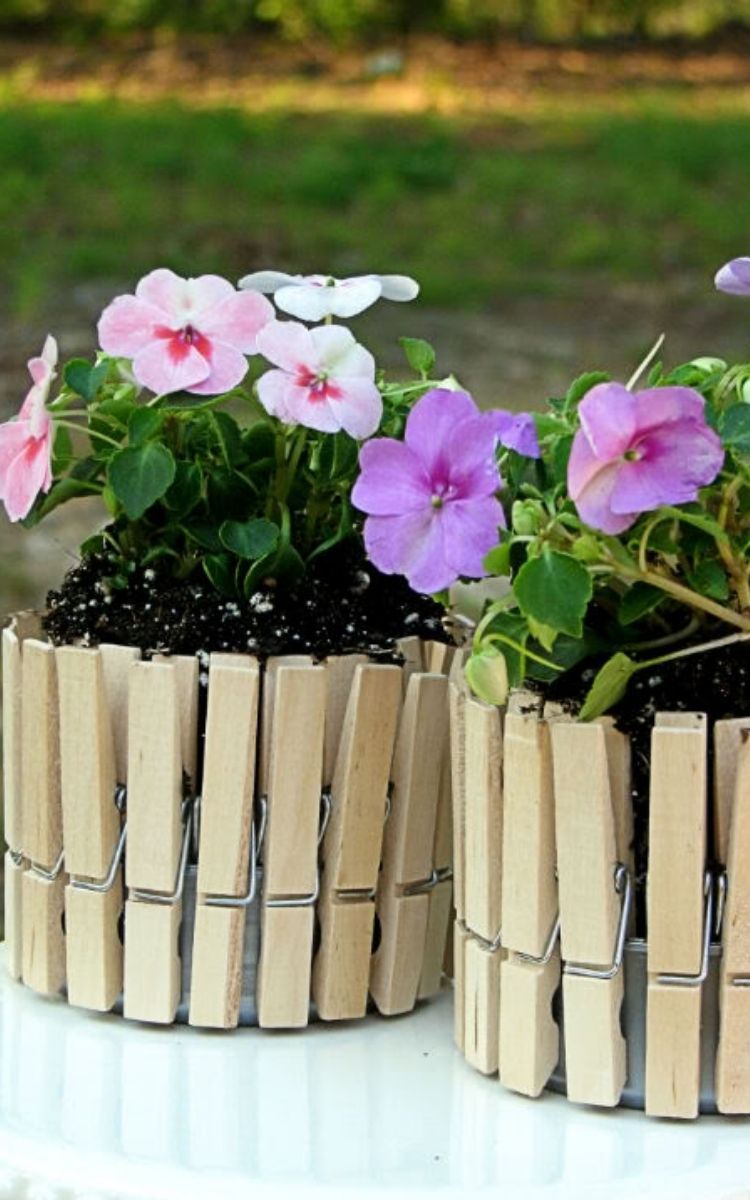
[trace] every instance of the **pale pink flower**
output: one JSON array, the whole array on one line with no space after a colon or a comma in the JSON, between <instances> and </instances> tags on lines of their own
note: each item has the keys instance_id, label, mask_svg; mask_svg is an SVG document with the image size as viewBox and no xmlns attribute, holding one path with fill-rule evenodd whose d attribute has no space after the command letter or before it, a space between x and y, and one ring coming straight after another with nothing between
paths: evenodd
<instances>
[{"instance_id":1,"label":"pale pink flower","mask_svg":"<svg viewBox=\"0 0 750 1200\"><path fill-rule=\"evenodd\" d=\"M273 295L277 308L304 321L317 322L329 317L350 318L364 311L380 299L403 302L413 300L419 294L419 285L408 276L372 274L341 279L325 275L293 275L271 270L252 273L239 281L240 288Z\"/></svg>"},{"instance_id":2,"label":"pale pink flower","mask_svg":"<svg viewBox=\"0 0 750 1200\"><path fill-rule=\"evenodd\" d=\"M258 335L258 349L276 368L265 373L257 382L259 398L268 412L288 424L296 423L323 432L345 431L355 438L362 439L371 436L379 426L382 414L382 400L375 381L375 363L371 353L357 343L349 330L338 325L325 325L311 330L296 322L271 321Z\"/></svg>"},{"instance_id":3,"label":"pale pink flower","mask_svg":"<svg viewBox=\"0 0 750 1200\"><path fill-rule=\"evenodd\" d=\"M9 519L14 522L27 516L39 494L48 492L52 483L51 459L52 455L53 423L46 406L58 359L58 347L54 338L48 335L40 356L29 360L28 367L32 380L32 385L16 418L0 426L0 498L6 509Z\"/></svg>"},{"instance_id":4,"label":"pale pink flower","mask_svg":"<svg viewBox=\"0 0 750 1200\"><path fill-rule=\"evenodd\" d=\"M257 334L273 316L273 307L263 296L249 292L240 293L227 281L217 275L204 275L194 279L183 279L168 269L153 270L138 283L135 294L117 297L105 310L98 325L100 343L105 353L133 360L133 372L138 382L158 395L185 390L195 394L216 395L229 391L241 382L247 371L246 355L255 353Z\"/></svg>"}]
</instances>

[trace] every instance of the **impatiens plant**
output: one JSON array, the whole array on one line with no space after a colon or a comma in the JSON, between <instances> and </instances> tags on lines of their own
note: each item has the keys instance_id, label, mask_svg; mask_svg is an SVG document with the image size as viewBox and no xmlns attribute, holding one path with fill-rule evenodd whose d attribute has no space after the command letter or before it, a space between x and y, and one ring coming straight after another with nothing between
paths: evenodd
<instances>
[{"instance_id":1,"label":"impatiens plant","mask_svg":"<svg viewBox=\"0 0 750 1200\"><path fill-rule=\"evenodd\" d=\"M93 361L74 359L62 367L59 391L51 392L57 365L57 344L49 337L40 358L29 362L33 385L17 417L0 427L0 496L11 519L34 524L68 500L99 495L108 521L82 547L83 556L102 563L105 589L125 590L134 574L158 565L160 583L172 588L201 577L231 601L260 603L258 589L294 589L314 562L339 546L353 547L348 561L365 565L364 538L376 567L406 572L415 588L437 592L459 574L477 577L503 523L495 449L498 439L533 453L536 435L528 420L509 414L480 415L472 400L450 380L434 381L434 350L421 339L401 339L414 378L405 383L387 381L369 352L337 318L358 314L380 297L403 301L416 297L418 286L405 276L364 276L349 280L261 272L244 280L241 289L214 275L186 280L161 267L108 305L97 324L101 348ZM432 529L425 551L409 566L412 535ZM301 320L280 319L263 292L273 293L278 306ZM352 503L362 441L364 470Z\"/></svg>"}]
</instances>

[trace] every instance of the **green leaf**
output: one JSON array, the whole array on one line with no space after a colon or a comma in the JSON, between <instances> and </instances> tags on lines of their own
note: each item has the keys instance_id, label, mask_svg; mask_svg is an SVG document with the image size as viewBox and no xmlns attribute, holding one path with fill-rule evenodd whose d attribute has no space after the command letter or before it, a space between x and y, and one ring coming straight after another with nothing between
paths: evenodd
<instances>
[{"instance_id":1,"label":"green leaf","mask_svg":"<svg viewBox=\"0 0 750 1200\"><path fill-rule=\"evenodd\" d=\"M210 416L210 420L220 443L222 454L228 466L232 467L241 464L245 459L243 444L238 424L230 415L224 412L213 412Z\"/></svg>"},{"instance_id":2,"label":"green leaf","mask_svg":"<svg viewBox=\"0 0 750 1200\"><path fill-rule=\"evenodd\" d=\"M253 560L258 560L272 553L278 545L280 534L279 526L264 518L254 518L244 522L230 520L223 523L219 530L219 536L222 543L228 550L242 558Z\"/></svg>"},{"instance_id":3,"label":"green leaf","mask_svg":"<svg viewBox=\"0 0 750 1200\"><path fill-rule=\"evenodd\" d=\"M505 656L502 652L490 645L469 657L465 670L466 679L473 693L487 703L494 705L504 705L507 698L509 687L507 666Z\"/></svg>"},{"instance_id":4,"label":"green leaf","mask_svg":"<svg viewBox=\"0 0 750 1200\"><path fill-rule=\"evenodd\" d=\"M430 374L435 366L436 358L435 351L429 342L420 338L401 337L399 341L404 351L408 362L412 369L426 379Z\"/></svg>"},{"instance_id":5,"label":"green leaf","mask_svg":"<svg viewBox=\"0 0 750 1200\"><path fill-rule=\"evenodd\" d=\"M233 471L222 468L216 468L209 473L207 479L207 496L210 513L218 525L225 520L245 520L249 511L257 510L256 493L243 477Z\"/></svg>"},{"instance_id":6,"label":"green leaf","mask_svg":"<svg viewBox=\"0 0 750 1200\"><path fill-rule=\"evenodd\" d=\"M116 452L108 466L108 481L115 495L132 521L139 519L149 507L162 497L173 482L176 471L175 459L167 448L157 443L148 443L139 447L129 447Z\"/></svg>"},{"instance_id":7,"label":"green leaf","mask_svg":"<svg viewBox=\"0 0 750 1200\"><path fill-rule=\"evenodd\" d=\"M566 394L565 401L566 408L576 406L595 385L609 381L611 377L608 373L595 371L585 373L576 378L571 384Z\"/></svg>"},{"instance_id":8,"label":"green leaf","mask_svg":"<svg viewBox=\"0 0 750 1200\"><path fill-rule=\"evenodd\" d=\"M202 488L202 477L200 467L196 464L177 461L174 481L164 496L164 502L169 509L183 517L197 505L201 498Z\"/></svg>"},{"instance_id":9,"label":"green leaf","mask_svg":"<svg viewBox=\"0 0 750 1200\"><path fill-rule=\"evenodd\" d=\"M730 593L730 589L726 571L717 560L705 560L697 565L694 569L687 572L688 581L693 589L703 595L722 602L728 600Z\"/></svg>"},{"instance_id":10,"label":"green leaf","mask_svg":"<svg viewBox=\"0 0 750 1200\"><path fill-rule=\"evenodd\" d=\"M572 555L552 550L546 545L539 557L527 561L520 569L514 583L514 591L521 611L527 616L573 637L582 637L583 627L582 622L592 595L592 581L588 571Z\"/></svg>"},{"instance_id":11,"label":"green leaf","mask_svg":"<svg viewBox=\"0 0 750 1200\"><path fill-rule=\"evenodd\" d=\"M141 446L158 432L163 422L163 412L154 408L136 408L129 417L128 424L128 438L130 446Z\"/></svg>"},{"instance_id":12,"label":"green leaf","mask_svg":"<svg viewBox=\"0 0 750 1200\"><path fill-rule=\"evenodd\" d=\"M559 635L557 630L548 625L538 621L532 617L528 617L528 622L529 630L533 638L540 643L544 650L551 654L554 649L555 643Z\"/></svg>"},{"instance_id":13,"label":"green leaf","mask_svg":"<svg viewBox=\"0 0 750 1200\"><path fill-rule=\"evenodd\" d=\"M99 389L105 381L109 372L109 363L105 361L95 366L84 359L78 358L69 361L66 365L63 373L65 384L88 404L94 400Z\"/></svg>"},{"instance_id":14,"label":"green leaf","mask_svg":"<svg viewBox=\"0 0 750 1200\"><path fill-rule=\"evenodd\" d=\"M738 403L729 408L725 413L720 425L720 432L724 445L740 454L750 454L750 404Z\"/></svg>"},{"instance_id":15,"label":"green leaf","mask_svg":"<svg viewBox=\"0 0 750 1200\"><path fill-rule=\"evenodd\" d=\"M54 435L52 468L54 475L58 476L64 473L70 465L73 458L73 447L71 435L68 428L61 426L57 426Z\"/></svg>"},{"instance_id":16,"label":"green leaf","mask_svg":"<svg viewBox=\"0 0 750 1200\"><path fill-rule=\"evenodd\" d=\"M657 608L666 599L665 592L650 585L642 583L635 583L624 595L620 602L617 618L620 625L626 626L636 622Z\"/></svg>"},{"instance_id":17,"label":"green leaf","mask_svg":"<svg viewBox=\"0 0 750 1200\"><path fill-rule=\"evenodd\" d=\"M638 665L625 654L617 651L604 665L597 674L587 695L578 717L584 721L592 720L608 711L624 696L631 677L638 669Z\"/></svg>"},{"instance_id":18,"label":"green leaf","mask_svg":"<svg viewBox=\"0 0 750 1200\"><path fill-rule=\"evenodd\" d=\"M559 438L552 444L550 461L554 483L564 483L567 478L568 467L574 436L570 434Z\"/></svg>"},{"instance_id":19,"label":"green leaf","mask_svg":"<svg viewBox=\"0 0 750 1200\"><path fill-rule=\"evenodd\" d=\"M203 569L210 582L221 594L232 597L236 596L235 571L235 563L229 554L207 555L203 560Z\"/></svg>"},{"instance_id":20,"label":"green leaf","mask_svg":"<svg viewBox=\"0 0 750 1200\"><path fill-rule=\"evenodd\" d=\"M96 486L69 476L53 484L50 490L34 507L23 523L26 528L32 527L62 504L73 499L92 495L100 489Z\"/></svg>"},{"instance_id":21,"label":"green leaf","mask_svg":"<svg viewBox=\"0 0 750 1200\"><path fill-rule=\"evenodd\" d=\"M483 561L483 566L486 573L493 576L504 577L510 575L510 560L511 544L510 540L505 540L488 552Z\"/></svg>"},{"instance_id":22,"label":"green leaf","mask_svg":"<svg viewBox=\"0 0 750 1200\"><path fill-rule=\"evenodd\" d=\"M528 660L524 652L529 636L527 620L517 612L506 612L500 611L493 618L486 630L480 648L485 649L493 644L493 638L499 638L494 647L501 651L505 659L510 687L516 687L521 685L528 671ZM511 645L504 639L510 639Z\"/></svg>"}]
</instances>

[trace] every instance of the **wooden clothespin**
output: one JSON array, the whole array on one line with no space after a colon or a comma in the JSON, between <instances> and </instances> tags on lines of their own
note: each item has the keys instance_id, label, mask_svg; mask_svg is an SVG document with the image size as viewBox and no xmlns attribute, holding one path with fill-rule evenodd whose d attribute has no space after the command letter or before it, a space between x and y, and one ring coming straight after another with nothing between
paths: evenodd
<instances>
[{"instance_id":1,"label":"wooden clothespin","mask_svg":"<svg viewBox=\"0 0 750 1200\"><path fill-rule=\"evenodd\" d=\"M418 999L428 998L438 993L442 985L444 972L449 969L452 976L453 950L452 918L453 906L453 810L451 753L450 736L446 736L443 754L433 850L434 885L429 892L429 910L423 963L418 992ZM432 641L425 644L425 656L429 672L450 676L454 660L461 653L456 645Z\"/></svg>"},{"instance_id":2,"label":"wooden clothespin","mask_svg":"<svg viewBox=\"0 0 750 1200\"><path fill-rule=\"evenodd\" d=\"M247 909L256 899L256 846L253 805L255 777L260 679L258 661L248 655L212 654L210 660L202 788L201 792L197 892L193 945L189 1019L193 1025L230 1029L238 1025L242 983L244 941Z\"/></svg>"},{"instance_id":3,"label":"wooden clothespin","mask_svg":"<svg viewBox=\"0 0 750 1200\"><path fill-rule=\"evenodd\" d=\"M22 879L23 982L46 995L58 992L65 985L65 939L63 929L64 894L65 882L60 789L58 689L54 647L40 640L26 638L22 650L22 698L21 702L22 748L21 778L22 798L23 849L31 864Z\"/></svg>"},{"instance_id":4,"label":"wooden clothespin","mask_svg":"<svg viewBox=\"0 0 750 1200\"><path fill-rule=\"evenodd\" d=\"M502 757L502 727L500 710L467 695L463 710L465 778L462 881L464 922L467 936L463 946L463 1049L468 1062L483 1073L494 1074L499 1066L500 969L505 954L501 939L501 872L503 824Z\"/></svg>"},{"instance_id":5,"label":"wooden clothespin","mask_svg":"<svg viewBox=\"0 0 750 1200\"><path fill-rule=\"evenodd\" d=\"M530 692L511 693L504 728L504 795L502 885L502 942L508 956L501 965L500 1055L500 1081L510 1089L534 1097L540 1094L558 1061L560 1050L559 1028L552 1017L551 1004L560 979L559 930L559 905L556 875L555 814L551 743L548 723L541 718L541 699Z\"/></svg>"},{"instance_id":6,"label":"wooden clothespin","mask_svg":"<svg viewBox=\"0 0 750 1200\"><path fill-rule=\"evenodd\" d=\"M263 894L261 918L261 949L258 967L257 1003L259 1024L263 1027L302 1027L309 1021L314 911L319 891L318 867L326 698L326 672L324 666L279 666L274 671L274 697L271 711L264 702L264 723L272 710L272 729L263 729L263 744L268 745L267 820L262 854L263 870Z\"/></svg>"},{"instance_id":7,"label":"wooden clothespin","mask_svg":"<svg viewBox=\"0 0 750 1200\"><path fill-rule=\"evenodd\" d=\"M466 812L466 778L465 773L466 749L465 709L468 690L464 674L465 654L459 650L454 657L449 678L450 755L452 805L453 863L454 886L453 899L455 914L453 929L454 1023L454 1041L460 1050L464 1050L465 1000L465 949L468 936L465 923L465 834Z\"/></svg>"},{"instance_id":8,"label":"wooden clothespin","mask_svg":"<svg viewBox=\"0 0 750 1200\"><path fill-rule=\"evenodd\" d=\"M616 814L616 808L630 799L622 783L613 784L613 777L626 761L626 747L615 750L622 735L602 722L585 724L560 718L551 725L554 776L556 837L562 957L564 961L563 994L565 1055L568 1099L578 1102L612 1107L618 1103L627 1077L626 1045L621 1032L620 1017L624 988L622 961L631 908L632 878L627 866L628 846L621 840L628 825L626 814Z\"/></svg>"},{"instance_id":9,"label":"wooden clothespin","mask_svg":"<svg viewBox=\"0 0 750 1200\"><path fill-rule=\"evenodd\" d=\"M447 682L444 676L415 672L408 681L393 762L391 805L385 828L382 868L378 882L377 909L381 938L371 962L370 992L380 1012L389 1015L412 1010L418 994L429 916L429 893L435 885L433 854L438 801L448 721Z\"/></svg>"},{"instance_id":10,"label":"wooden clothespin","mask_svg":"<svg viewBox=\"0 0 750 1200\"><path fill-rule=\"evenodd\" d=\"M28 637L38 638L41 632L40 620L35 613L18 614L2 632L4 833L8 848L4 858L5 940L7 969L12 978L21 979L23 967L22 900L23 874L28 863L24 853L22 803L22 698L23 641Z\"/></svg>"},{"instance_id":11,"label":"wooden clothespin","mask_svg":"<svg viewBox=\"0 0 750 1200\"><path fill-rule=\"evenodd\" d=\"M425 671L424 652L424 646L422 640L416 636L409 636L397 640L396 645L398 652L403 658L403 688L405 693L412 675L416 673L421 673Z\"/></svg>"},{"instance_id":12,"label":"wooden clothespin","mask_svg":"<svg viewBox=\"0 0 750 1200\"><path fill-rule=\"evenodd\" d=\"M726 864L726 900L723 913L723 946L720 989L720 1034L715 1073L715 1090L717 1107L721 1113L750 1114L750 727L746 724L741 728L731 722L739 735L730 742L719 733L719 725L728 726L730 722L717 722L715 729L715 751L723 754L723 761L715 761L715 778L721 778L726 791L732 790L733 797L725 812L720 828L727 831L727 844L717 846L718 853ZM719 805L724 797L715 794L715 805Z\"/></svg>"},{"instance_id":13,"label":"wooden clothespin","mask_svg":"<svg viewBox=\"0 0 750 1200\"><path fill-rule=\"evenodd\" d=\"M123 950L118 928L123 901L121 862L124 848L121 811L124 806L124 794L118 791L113 724L110 713L101 651L66 645L56 650L60 708L60 750L63 822L66 868L70 877L65 893L68 1000L70 1004L101 1011L111 1010L123 988ZM123 681L126 686L129 665L138 657L137 649L121 660Z\"/></svg>"},{"instance_id":14,"label":"wooden clothespin","mask_svg":"<svg viewBox=\"0 0 750 1200\"><path fill-rule=\"evenodd\" d=\"M191 811L183 796L183 763L178 680L174 662L133 662L129 677L129 725L126 883L128 890L125 912L124 1015L129 1018L160 1023L172 1023L179 1003L181 986L178 936L182 910L181 899L191 831Z\"/></svg>"},{"instance_id":15,"label":"wooden clothespin","mask_svg":"<svg viewBox=\"0 0 750 1200\"><path fill-rule=\"evenodd\" d=\"M658 713L652 736L647 901L648 933L648 982L646 1057L646 1111L649 1115L692 1118L698 1115L700 1082L700 1034L702 987L708 965L708 951L712 928L713 898L710 876L706 876L707 808L707 735L705 714L691 713Z\"/></svg>"},{"instance_id":16,"label":"wooden clothespin","mask_svg":"<svg viewBox=\"0 0 750 1200\"><path fill-rule=\"evenodd\" d=\"M401 670L396 666L367 664L356 667L339 741L337 760L331 787L331 815L323 844L323 865L321 897L317 910L321 928L320 946L313 968L313 997L322 1020L348 1019L366 1015L375 910L375 897L381 853L389 781L402 692Z\"/></svg>"}]
</instances>

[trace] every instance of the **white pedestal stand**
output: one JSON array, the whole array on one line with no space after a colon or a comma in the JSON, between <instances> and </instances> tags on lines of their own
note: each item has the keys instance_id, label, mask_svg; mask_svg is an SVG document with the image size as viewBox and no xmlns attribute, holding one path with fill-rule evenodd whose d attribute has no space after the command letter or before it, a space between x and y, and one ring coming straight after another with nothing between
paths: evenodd
<instances>
[{"instance_id":1,"label":"white pedestal stand","mask_svg":"<svg viewBox=\"0 0 750 1200\"><path fill-rule=\"evenodd\" d=\"M468 1068L453 1046L450 994L401 1019L370 1018L344 1026L317 1025L301 1033L274 1034L250 1029L215 1035L183 1027L160 1029L134 1025L114 1016L94 1016L39 997L8 979L0 960L0 1197L27 1200L314 1200L367 1200L381 1196L443 1200L475 1195L507 1200L739 1200L750 1193L750 1123L708 1117L687 1126L652 1121L635 1112L587 1111L549 1094L534 1103L506 1093L495 1079L484 1079Z\"/></svg>"}]
</instances>

